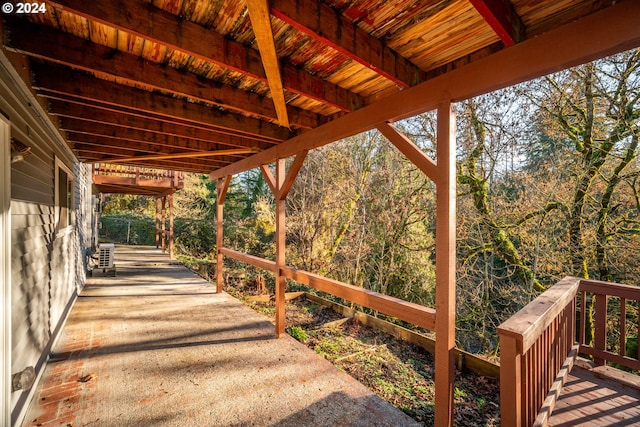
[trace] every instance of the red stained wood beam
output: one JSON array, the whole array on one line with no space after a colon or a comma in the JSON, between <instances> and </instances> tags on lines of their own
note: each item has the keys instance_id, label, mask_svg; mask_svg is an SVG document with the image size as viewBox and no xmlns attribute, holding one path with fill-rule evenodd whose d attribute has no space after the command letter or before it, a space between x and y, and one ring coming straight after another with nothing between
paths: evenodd
<instances>
[{"instance_id":1,"label":"red stained wood beam","mask_svg":"<svg viewBox=\"0 0 640 427\"><path fill-rule=\"evenodd\" d=\"M69 141L74 151L81 153L93 153L103 161L108 161L115 156L127 157L151 155L157 151L149 151L131 144L124 146L121 142L113 145L107 139L103 138L88 136L77 136L73 135ZM147 164L157 164L161 161L172 161L172 166L168 169L182 170L182 168L197 168L201 171L209 171L216 166L228 164L230 163L229 157L225 157L226 160L218 158L202 159L151 159L129 162L129 164ZM164 169L166 164L163 166L157 166Z\"/></svg>"},{"instance_id":2,"label":"red stained wood beam","mask_svg":"<svg viewBox=\"0 0 640 427\"><path fill-rule=\"evenodd\" d=\"M293 135L290 131L274 124L211 107L130 87L89 76L83 73L69 70L63 67L54 67L33 62L32 67L35 77L33 85L33 89L43 89L61 94L74 96L89 100L94 100L115 106L120 106L140 111L207 125L232 132L238 135L251 135L273 140L283 140Z\"/></svg>"},{"instance_id":3,"label":"red stained wood beam","mask_svg":"<svg viewBox=\"0 0 640 427\"><path fill-rule=\"evenodd\" d=\"M11 19L5 30L5 44L8 50L19 52L29 56L91 72L103 73L122 79L127 85L143 87L149 90L158 90L176 95L187 97L236 112L250 115L275 122L277 118L272 99L208 79L202 78L190 73L179 71L171 67L143 60L138 56L119 51L46 27L29 24L21 20ZM325 121L324 117L308 111L289 106L285 108L292 125L298 128L313 128Z\"/></svg>"},{"instance_id":4,"label":"red stained wood beam","mask_svg":"<svg viewBox=\"0 0 640 427\"><path fill-rule=\"evenodd\" d=\"M258 51L227 39L222 35L158 8L146 1L132 0L124 3L120 0L87 1L83 0L56 0L51 4L57 4L64 10L137 36L228 69L241 73L245 76L267 82ZM364 106L364 100L356 94L287 64L281 64L284 85L286 90L304 96L345 111L351 111Z\"/></svg>"},{"instance_id":5,"label":"red stained wood beam","mask_svg":"<svg viewBox=\"0 0 640 427\"><path fill-rule=\"evenodd\" d=\"M392 81L397 85L404 88L416 85L426 79L425 72L415 65L385 45L383 41L370 35L329 6L317 0L272 0L271 5L271 14L314 39L331 47L347 57L374 71L380 75Z\"/></svg>"},{"instance_id":6,"label":"red stained wood beam","mask_svg":"<svg viewBox=\"0 0 640 427\"><path fill-rule=\"evenodd\" d=\"M640 14L640 2L625 1L522 42L508 49L504 49L431 79L419 85L391 95L384 99L292 138L275 147L256 154L212 173L211 180L220 176L233 175L272 162L277 158L289 157L304 149L314 149L370 129L383 122L394 122L432 109L445 100L458 101L499 89L612 54L640 46L640 27L636 19Z\"/></svg>"},{"instance_id":7,"label":"red stained wood beam","mask_svg":"<svg viewBox=\"0 0 640 427\"><path fill-rule=\"evenodd\" d=\"M258 139L252 139L179 123L175 123L157 118L145 116L117 109L104 105L98 105L94 103L90 105L85 101L71 97L61 98L48 98L49 110L51 114L72 119L76 118L81 120L107 126L115 134L119 133L115 127L141 131L150 133L152 140L161 141L169 137L182 138L193 141L222 144L227 146L269 148L274 145L274 141L268 142ZM90 125L84 125L84 129L91 129ZM148 138L141 138L142 141Z\"/></svg>"},{"instance_id":8,"label":"red stained wood beam","mask_svg":"<svg viewBox=\"0 0 640 427\"><path fill-rule=\"evenodd\" d=\"M177 147L195 151L204 151L234 148L265 148L257 146L253 140L241 141L247 144L223 144L215 142L184 138L171 135L161 134L138 129L119 126L115 126L111 124L98 123L71 117L60 117L58 125L60 130L85 134L101 136L106 136L114 139L128 141L135 141L139 143L146 143L157 148L157 150L168 149Z\"/></svg>"},{"instance_id":9,"label":"red stained wood beam","mask_svg":"<svg viewBox=\"0 0 640 427\"><path fill-rule=\"evenodd\" d=\"M289 127L289 118L287 112L287 108L280 70L280 65L278 60L269 11L268 0L254 0L246 2L253 30L260 54L278 119L279 124L285 127Z\"/></svg>"},{"instance_id":10,"label":"red stained wood beam","mask_svg":"<svg viewBox=\"0 0 640 427\"><path fill-rule=\"evenodd\" d=\"M520 42L525 39L525 28L520 18L513 7L512 3L508 0L468 0L476 9L507 47Z\"/></svg>"}]
</instances>

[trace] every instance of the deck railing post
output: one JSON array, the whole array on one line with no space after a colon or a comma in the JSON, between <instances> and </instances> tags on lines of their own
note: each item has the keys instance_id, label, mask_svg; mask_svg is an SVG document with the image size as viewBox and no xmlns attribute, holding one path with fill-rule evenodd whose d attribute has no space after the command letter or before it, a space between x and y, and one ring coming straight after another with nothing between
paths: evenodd
<instances>
[{"instance_id":1,"label":"deck railing post","mask_svg":"<svg viewBox=\"0 0 640 427\"><path fill-rule=\"evenodd\" d=\"M155 238L156 244L156 248L157 250L160 246L160 198L156 196L155 203L155 225L156 233Z\"/></svg>"},{"instance_id":2,"label":"deck railing post","mask_svg":"<svg viewBox=\"0 0 640 427\"><path fill-rule=\"evenodd\" d=\"M216 260L216 292L221 294L223 283L223 267L224 257L221 251L223 247L223 211L226 194L230 184L231 176L226 176L228 177L218 179L217 184L216 211L216 254L217 252Z\"/></svg>"},{"instance_id":3,"label":"deck railing post","mask_svg":"<svg viewBox=\"0 0 640 427\"><path fill-rule=\"evenodd\" d=\"M173 193L168 195L169 207L169 258L173 260L174 240L174 223L173 200Z\"/></svg>"},{"instance_id":4,"label":"deck railing post","mask_svg":"<svg viewBox=\"0 0 640 427\"><path fill-rule=\"evenodd\" d=\"M286 240L285 207L286 195L281 195L281 189L286 176L285 159L278 159L276 162L276 215L276 268L275 276L276 286L275 294L276 308L276 317L275 322L276 332L276 336L281 337L285 332L285 294L286 280L281 270L286 264L285 250Z\"/></svg>"},{"instance_id":5,"label":"deck railing post","mask_svg":"<svg viewBox=\"0 0 640 427\"><path fill-rule=\"evenodd\" d=\"M435 383L435 425L440 426L453 426L453 396L455 369L455 317L456 267L456 196L455 107L449 102L445 102L438 106L437 127L436 230L436 320Z\"/></svg>"},{"instance_id":6,"label":"deck railing post","mask_svg":"<svg viewBox=\"0 0 640 427\"><path fill-rule=\"evenodd\" d=\"M501 424L507 426L520 427L522 423L522 355L518 348L518 341L513 337L500 334L500 398Z\"/></svg>"},{"instance_id":7,"label":"deck railing post","mask_svg":"<svg viewBox=\"0 0 640 427\"><path fill-rule=\"evenodd\" d=\"M162 196L161 213L161 241L162 253L164 254L166 251L166 238L165 240L166 234L165 230L166 212L166 196Z\"/></svg>"}]
</instances>

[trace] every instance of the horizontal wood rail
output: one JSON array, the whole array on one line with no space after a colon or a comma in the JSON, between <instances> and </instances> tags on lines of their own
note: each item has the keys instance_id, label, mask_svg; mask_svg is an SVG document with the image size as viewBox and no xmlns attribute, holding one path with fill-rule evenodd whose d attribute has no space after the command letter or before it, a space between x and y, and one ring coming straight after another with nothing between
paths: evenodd
<instances>
[{"instance_id":1,"label":"horizontal wood rail","mask_svg":"<svg viewBox=\"0 0 640 427\"><path fill-rule=\"evenodd\" d=\"M640 302L640 287L614 283L590 280L581 280L579 291L580 297L580 332L579 337L580 353L593 356L596 364L603 365L608 362L615 363L631 369L640 370L640 345L634 355L627 355L627 343L630 337L627 328L628 309L635 308L638 321L637 330L640 330L640 314L638 309ZM587 344L585 333L586 315L587 311L586 306L588 299L595 297L595 311L594 322L595 337L593 347ZM607 345L611 333L618 339L618 352L613 352ZM618 304L608 304L617 300ZM612 327L616 325L615 318L617 318L617 328Z\"/></svg>"},{"instance_id":2,"label":"horizontal wood rail","mask_svg":"<svg viewBox=\"0 0 640 427\"><path fill-rule=\"evenodd\" d=\"M143 179L146 180L157 180L176 179L180 182L183 182L184 178L184 173L180 171L166 170L114 164L104 163L97 163L93 165L93 175L112 176Z\"/></svg>"},{"instance_id":3,"label":"horizontal wood rail","mask_svg":"<svg viewBox=\"0 0 640 427\"><path fill-rule=\"evenodd\" d=\"M233 259L240 261L271 272L275 273L276 269L275 262L247 254L227 248L220 248L218 252Z\"/></svg>"},{"instance_id":4,"label":"horizontal wood rail","mask_svg":"<svg viewBox=\"0 0 640 427\"><path fill-rule=\"evenodd\" d=\"M516 426L545 425L578 353L588 354L595 357L597 363L613 362L634 369L640 369L639 354L632 357L625 356L626 343L629 338L626 326L627 308L634 306L627 301L635 301L636 313L640 299L640 287L566 277L550 288L497 328L500 338L501 355L500 366L501 421L503 425ZM608 324L612 324L607 302L611 298L619 298L618 322L619 352L615 354L607 345ZM585 329L588 298L595 298L595 342L593 346L587 345L585 339ZM580 329L576 327L578 294L580 298ZM580 336L579 345L577 338L577 328Z\"/></svg>"},{"instance_id":5,"label":"horizontal wood rail","mask_svg":"<svg viewBox=\"0 0 640 427\"><path fill-rule=\"evenodd\" d=\"M280 272L284 277L336 296L357 304L427 329L435 330L435 310L430 308L348 284L319 276L315 274L289 267L283 267ZM219 253L242 262L273 272L276 268L274 262L226 248L220 248Z\"/></svg>"}]
</instances>

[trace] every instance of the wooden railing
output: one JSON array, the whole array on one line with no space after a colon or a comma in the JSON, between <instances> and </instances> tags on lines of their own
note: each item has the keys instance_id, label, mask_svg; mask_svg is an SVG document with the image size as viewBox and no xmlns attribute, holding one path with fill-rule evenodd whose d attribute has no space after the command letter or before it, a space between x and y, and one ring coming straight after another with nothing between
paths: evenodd
<instances>
[{"instance_id":1,"label":"wooden railing","mask_svg":"<svg viewBox=\"0 0 640 427\"><path fill-rule=\"evenodd\" d=\"M430 330L435 330L435 310L420 305L351 285L287 266L281 269L281 274L287 278L336 296L357 304L424 328ZM219 252L226 256L269 271L275 272L276 267L275 262L249 255L227 248L220 248Z\"/></svg>"},{"instance_id":2,"label":"wooden railing","mask_svg":"<svg viewBox=\"0 0 640 427\"><path fill-rule=\"evenodd\" d=\"M501 386L501 421L503 425L514 426L546 425L560 392L578 354L582 353L596 357L596 363L614 362L632 369L640 369L638 353L633 357L624 356L629 334L626 325L628 300L635 301L636 318L638 313L637 303L640 299L640 287L585 280L568 276L550 288L499 327L501 354L500 382ZM588 297L595 297L594 346L585 344L585 328ZM609 328L608 301L609 297L620 298L619 322L617 328ZM619 349L617 353L607 346L607 336L612 333L619 336ZM577 334L576 321L576 299L580 295L580 345L576 339Z\"/></svg>"},{"instance_id":3,"label":"wooden railing","mask_svg":"<svg viewBox=\"0 0 640 427\"><path fill-rule=\"evenodd\" d=\"M183 183L184 179L184 173L180 171L166 170L123 165L102 163L97 163L93 165L93 175L122 177L127 178L132 178L138 180L170 180L176 183L176 186Z\"/></svg>"}]
</instances>

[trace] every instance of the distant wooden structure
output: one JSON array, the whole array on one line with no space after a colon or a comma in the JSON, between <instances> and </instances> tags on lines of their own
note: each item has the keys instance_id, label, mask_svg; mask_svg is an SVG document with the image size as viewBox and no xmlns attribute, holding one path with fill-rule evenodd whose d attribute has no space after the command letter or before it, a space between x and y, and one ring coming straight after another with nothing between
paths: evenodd
<instances>
[{"instance_id":1,"label":"distant wooden structure","mask_svg":"<svg viewBox=\"0 0 640 427\"><path fill-rule=\"evenodd\" d=\"M42 144L48 157L55 141L74 152L65 162L109 163L207 174L217 182L217 287L221 291L224 256L234 257L274 272L276 276L277 335L284 333L284 293L286 280L294 280L436 331L436 426L452 426L455 324L455 194L455 102L612 54L640 46L640 1L594 2L590 0L271 0L248 0L252 3L234 0L100 0L51 0L32 14L2 14L1 88L25 94L19 109L8 109L9 95L0 98L0 108L12 112L12 134L31 142L30 130L44 123L52 129ZM287 267L285 201L308 151L375 128L436 184L436 307L424 307ZM261 260L223 247L223 203L233 175L261 167L276 199L276 261ZM431 159L395 127L394 122L431 110L438 111L437 156ZM24 179L24 199L47 206L53 203L33 188L37 181ZM13 398L10 405L14 419L28 397L28 393ZM170 189L157 204L157 217L163 225ZM27 336L41 325L25 324L20 334ZM46 248L37 256L51 257ZM28 128L19 119L30 118Z\"/></svg>"},{"instance_id":2,"label":"distant wooden structure","mask_svg":"<svg viewBox=\"0 0 640 427\"><path fill-rule=\"evenodd\" d=\"M173 259L174 236L173 194L184 187L184 173L179 171L157 169L145 167L103 163L96 163L92 165L92 182L97 188L98 192L104 195L109 193L143 195L155 197L155 226L156 234L155 239L157 248L161 247L164 254L168 249L169 256ZM166 228L166 223L167 215L169 221L168 232Z\"/></svg>"}]
</instances>

